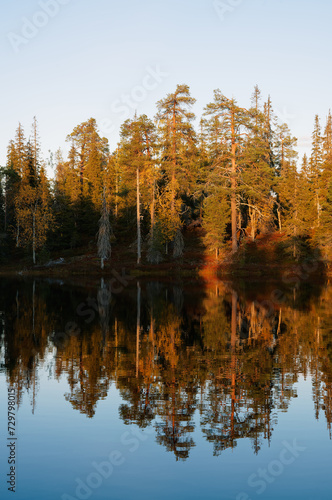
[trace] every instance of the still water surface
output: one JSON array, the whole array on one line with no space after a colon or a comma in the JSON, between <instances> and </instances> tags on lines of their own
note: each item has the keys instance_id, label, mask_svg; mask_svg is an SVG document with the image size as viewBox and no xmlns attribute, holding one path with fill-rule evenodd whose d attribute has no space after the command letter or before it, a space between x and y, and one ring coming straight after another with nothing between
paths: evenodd
<instances>
[{"instance_id":1,"label":"still water surface","mask_svg":"<svg viewBox=\"0 0 332 500\"><path fill-rule=\"evenodd\" d=\"M285 290L273 284L232 285L220 282L207 285L148 282L115 284L106 280L99 283L69 285L60 281L26 281L2 280L0 286L0 499L39 500L107 499L111 500L222 499L305 499L331 500L332 433L332 286L306 286ZM15 494L8 491L7 476L9 469L8 458L7 399L8 389L16 389Z\"/></svg>"}]
</instances>

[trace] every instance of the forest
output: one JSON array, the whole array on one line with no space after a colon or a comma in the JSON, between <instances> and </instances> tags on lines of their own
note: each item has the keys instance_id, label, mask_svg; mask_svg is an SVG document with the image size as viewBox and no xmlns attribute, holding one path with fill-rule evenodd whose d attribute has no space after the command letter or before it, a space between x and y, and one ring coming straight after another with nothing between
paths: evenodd
<instances>
[{"instance_id":1,"label":"forest","mask_svg":"<svg viewBox=\"0 0 332 500\"><path fill-rule=\"evenodd\" d=\"M207 104L197 127L192 109L195 103L187 85L178 85L175 91L156 103L157 113L153 119L143 115L126 120L121 127L119 143L115 151L111 151L107 139L101 136L95 119L91 118L75 127L67 136L70 150L66 159L60 149L44 161L37 120L33 119L32 129L28 137L20 124L8 146L7 163L0 169L0 261L3 266L14 259L35 264L46 262L52 257L69 251L83 254L91 252L100 260L102 269L106 260L111 260L113 248L131 245L138 265L143 263L158 264L164 260L181 259L186 249L186 233L189 229L198 231L206 254L218 262L230 259L264 236L277 237L278 251L296 261L317 248L326 261L330 259L332 234L332 117L330 111L323 126L319 116L314 117L311 155L299 159L296 150L296 140L286 124L278 122L270 97L263 103L259 86L254 87L249 110L241 107L234 98L228 98L219 90L214 91L213 101Z\"/></svg>"}]
</instances>

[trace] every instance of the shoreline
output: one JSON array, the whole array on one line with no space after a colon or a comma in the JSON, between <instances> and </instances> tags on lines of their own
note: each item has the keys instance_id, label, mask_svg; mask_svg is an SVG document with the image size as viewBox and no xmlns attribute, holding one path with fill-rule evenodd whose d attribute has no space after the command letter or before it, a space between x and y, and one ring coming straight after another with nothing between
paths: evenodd
<instances>
[{"instance_id":1,"label":"shoreline","mask_svg":"<svg viewBox=\"0 0 332 500\"><path fill-rule=\"evenodd\" d=\"M105 268L101 270L100 261L95 251L90 248L82 247L75 250L68 250L51 254L48 261L33 266L30 257L14 256L7 264L1 263L0 268L0 277L26 276L65 279L69 279L74 277L101 278L112 277L112 273L127 274L134 278L171 279L193 279L197 281L245 279L254 280L284 281L288 284L310 280L323 281L332 276L332 260L325 260L318 249L313 249L297 259L286 253L280 251L280 237L275 235L266 235L253 242L248 242L233 256L230 251L225 251L217 260L214 254L210 253L202 242L202 231L187 231L185 250L182 257L174 259L170 256L164 256L164 260L158 264L151 264L144 261L138 264L134 248L130 244L120 243L113 248L111 258L105 262Z\"/></svg>"},{"instance_id":2,"label":"shoreline","mask_svg":"<svg viewBox=\"0 0 332 500\"><path fill-rule=\"evenodd\" d=\"M124 273L134 278L143 278L150 277L155 279L159 278L164 279L177 277L181 279L188 278L205 281L211 279L235 279L280 280L286 277L288 285L292 280L296 284L297 278L303 281L322 279L327 279L332 276L332 262L318 261L312 269L307 269L306 262L288 263L281 265L274 263L262 265L254 264L238 265L234 263L227 264L221 263L206 263L198 262L190 265L177 262L167 262L156 265L138 265L128 261L122 263L118 261L107 263L103 271L97 266L97 259L85 258L80 260L79 266L76 262L66 262L62 264L28 266L16 265L0 267L0 277L19 277L70 278L74 277L107 278L116 273L120 275Z\"/></svg>"}]
</instances>

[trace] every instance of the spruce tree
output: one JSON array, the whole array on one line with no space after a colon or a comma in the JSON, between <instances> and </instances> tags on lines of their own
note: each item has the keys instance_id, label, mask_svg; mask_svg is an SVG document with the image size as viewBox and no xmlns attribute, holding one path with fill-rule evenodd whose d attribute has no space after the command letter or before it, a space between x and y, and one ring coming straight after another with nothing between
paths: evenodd
<instances>
[{"instance_id":1,"label":"spruce tree","mask_svg":"<svg viewBox=\"0 0 332 500\"><path fill-rule=\"evenodd\" d=\"M311 179L309 161L306 153L303 157L301 167L299 178L299 208L300 218L302 221L302 230L305 235L310 235L312 238L312 232L315 226L316 217L315 200L315 187Z\"/></svg>"},{"instance_id":2,"label":"spruce tree","mask_svg":"<svg viewBox=\"0 0 332 500\"><path fill-rule=\"evenodd\" d=\"M13 167L20 177L23 178L25 174L26 159L27 151L27 145L22 125L19 123L16 133L14 145L13 156L12 155L13 163Z\"/></svg>"},{"instance_id":3,"label":"spruce tree","mask_svg":"<svg viewBox=\"0 0 332 500\"><path fill-rule=\"evenodd\" d=\"M103 179L107 164L109 151L107 139L100 137L95 119L91 118L89 120L76 126L71 134L67 136L67 140L72 143L69 158L69 166L73 175L72 178L72 189L76 192L80 193L81 200L88 199L99 210L101 203L103 188Z\"/></svg>"},{"instance_id":4,"label":"spruce tree","mask_svg":"<svg viewBox=\"0 0 332 500\"><path fill-rule=\"evenodd\" d=\"M98 222L102 199L103 188L107 169L109 152L108 143L107 139L100 137L95 118L90 118L89 120L76 126L71 134L66 137L71 144L67 165L68 169L68 186L73 207L75 214L75 232L74 245L88 243L95 233L95 228Z\"/></svg>"},{"instance_id":5,"label":"spruce tree","mask_svg":"<svg viewBox=\"0 0 332 500\"><path fill-rule=\"evenodd\" d=\"M121 141L119 147L119 156L121 164L122 184L126 189L128 199L131 199L136 209L137 251L137 263L140 264L142 256L142 221L144 220L145 210L150 208L151 226L150 237L154 238L155 211L155 200L156 178L155 167L156 135L156 130L154 124L145 114L139 117L135 116L133 120L128 120L121 126Z\"/></svg>"},{"instance_id":6,"label":"spruce tree","mask_svg":"<svg viewBox=\"0 0 332 500\"><path fill-rule=\"evenodd\" d=\"M251 124L246 135L246 139L243 144L243 150L242 157L239 161L241 169L241 205L246 208L246 213L249 219L250 233L251 239L254 240L258 231L267 229L272 227L272 208L274 201L271 195L274 181L275 173L271 160L271 145L266 133L266 118L260 106L261 94L259 89L256 85L252 98L252 106L249 111Z\"/></svg>"},{"instance_id":7,"label":"spruce tree","mask_svg":"<svg viewBox=\"0 0 332 500\"><path fill-rule=\"evenodd\" d=\"M319 243L326 257L331 257L330 247L332 242L332 192L332 119L331 112L329 111L324 131L324 135L322 138L322 160L321 177L319 185L320 203L320 224L316 231L316 242Z\"/></svg>"},{"instance_id":8,"label":"spruce tree","mask_svg":"<svg viewBox=\"0 0 332 500\"><path fill-rule=\"evenodd\" d=\"M32 125L32 129L31 138L29 142L31 143L32 150L34 161L34 169L37 174L39 171L41 161L40 157L41 149L39 134L38 129L38 124L36 116L34 116Z\"/></svg>"},{"instance_id":9,"label":"spruce tree","mask_svg":"<svg viewBox=\"0 0 332 500\"><path fill-rule=\"evenodd\" d=\"M16 220L20 229L18 245L27 248L31 248L33 264L36 264L36 256L37 250L41 249L46 243L48 231L52 223L53 219L50 203L50 196L48 182L43 168L41 171L35 185L26 180L21 183L20 187L15 199Z\"/></svg>"},{"instance_id":10,"label":"spruce tree","mask_svg":"<svg viewBox=\"0 0 332 500\"><path fill-rule=\"evenodd\" d=\"M319 117L317 114L315 118L314 130L312 136L312 148L309 165L310 167L310 175L312 184L314 187L315 196L316 214L316 221L315 225L317 229L320 225L321 208L322 198L322 180L323 158L323 139L321 133L321 127Z\"/></svg>"},{"instance_id":11,"label":"spruce tree","mask_svg":"<svg viewBox=\"0 0 332 500\"><path fill-rule=\"evenodd\" d=\"M162 204L169 199L170 205L169 209L172 223L168 225L168 237L172 241L176 242L174 249L174 258L182 254L183 239L179 233L181 229L181 216L180 211L181 203L177 203L178 199L181 194L188 194L193 181L195 168L197 165L197 138L192 123L195 117L191 110L196 100L190 96L190 88L186 85L178 85L175 92L169 94L157 103L158 112L156 117L159 130L161 149L161 168L164 174L164 179L167 185L167 195L163 196ZM169 233L171 226L173 229L173 234Z\"/></svg>"},{"instance_id":12,"label":"spruce tree","mask_svg":"<svg viewBox=\"0 0 332 500\"><path fill-rule=\"evenodd\" d=\"M289 203L290 190L294 190L295 184L295 174L294 167L297 156L296 148L297 139L292 136L288 127L286 124L278 125L276 132L276 175L274 187L274 190L276 194L276 208L278 219L278 223L279 231L282 232L284 228L284 221L292 219L293 215L287 212L290 210ZM292 185L288 186L288 180L289 180Z\"/></svg>"}]
</instances>

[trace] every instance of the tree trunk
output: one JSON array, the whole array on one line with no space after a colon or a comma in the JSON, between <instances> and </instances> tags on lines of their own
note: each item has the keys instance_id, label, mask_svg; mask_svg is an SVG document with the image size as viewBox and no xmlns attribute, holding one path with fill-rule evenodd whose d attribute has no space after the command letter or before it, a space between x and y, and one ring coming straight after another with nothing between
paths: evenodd
<instances>
[{"instance_id":1,"label":"tree trunk","mask_svg":"<svg viewBox=\"0 0 332 500\"><path fill-rule=\"evenodd\" d=\"M256 230L256 214L255 210L251 207L249 207L249 213L251 229L251 238L253 242L255 240Z\"/></svg>"},{"instance_id":2,"label":"tree trunk","mask_svg":"<svg viewBox=\"0 0 332 500\"><path fill-rule=\"evenodd\" d=\"M83 196L83 191L84 177L85 159L85 145L83 144L81 148L80 159L80 164L79 168L80 176L80 182L81 196Z\"/></svg>"},{"instance_id":3,"label":"tree trunk","mask_svg":"<svg viewBox=\"0 0 332 500\"><path fill-rule=\"evenodd\" d=\"M276 336L278 339L281 331L281 327L282 311L280 307L279 311L279 315L278 326Z\"/></svg>"},{"instance_id":4,"label":"tree trunk","mask_svg":"<svg viewBox=\"0 0 332 500\"><path fill-rule=\"evenodd\" d=\"M115 217L117 220L118 216L118 174L116 174L116 187L115 204Z\"/></svg>"},{"instance_id":5,"label":"tree trunk","mask_svg":"<svg viewBox=\"0 0 332 500\"><path fill-rule=\"evenodd\" d=\"M154 237L154 233L155 215L155 179L153 179L152 199L151 208L151 240L153 243Z\"/></svg>"},{"instance_id":6,"label":"tree trunk","mask_svg":"<svg viewBox=\"0 0 332 500\"><path fill-rule=\"evenodd\" d=\"M236 252L238 247L237 240L237 220L236 197L236 149L235 134L234 115L234 111L232 111L231 120L232 147L231 158L232 158L231 181L231 215L232 237L232 253Z\"/></svg>"},{"instance_id":7,"label":"tree trunk","mask_svg":"<svg viewBox=\"0 0 332 500\"><path fill-rule=\"evenodd\" d=\"M279 230L280 234L282 232L282 228L281 217L280 209L278 207L277 211L278 217Z\"/></svg>"},{"instance_id":8,"label":"tree trunk","mask_svg":"<svg viewBox=\"0 0 332 500\"><path fill-rule=\"evenodd\" d=\"M140 177L139 168L137 168L137 264L140 264L141 260L141 223L140 204Z\"/></svg>"},{"instance_id":9,"label":"tree trunk","mask_svg":"<svg viewBox=\"0 0 332 500\"><path fill-rule=\"evenodd\" d=\"M172 215L174 215L175 207L175 182L176 160L176 120L175 105L174 103L173 116L173 146L172 144L173 149L172 154L173 154L172 163L172 168L171 189L172 197L171 204L171 211Z\"/></svg>"},{"instance_id":10,"label":"tree trunk","mask_svg":"<svg viewBox=\"0 0 332 500\"><path fill-rule=\"evenodd\" d=\"M33 241L32 245L33 255L33 264L36 264L36 235L35 218L35 210L33 210Z\"/></svg>"},{"instance_id":11,"label":"tree trunk","mask_svg":"<svg viewBox=\"0 0 332 500\"><path fill-rule=\"evenodd\" d=\"M316 194L317 206L317 224L319 228L320 226L320 208L319 195L318 190Z\"/></svg>"}]
</instances>

